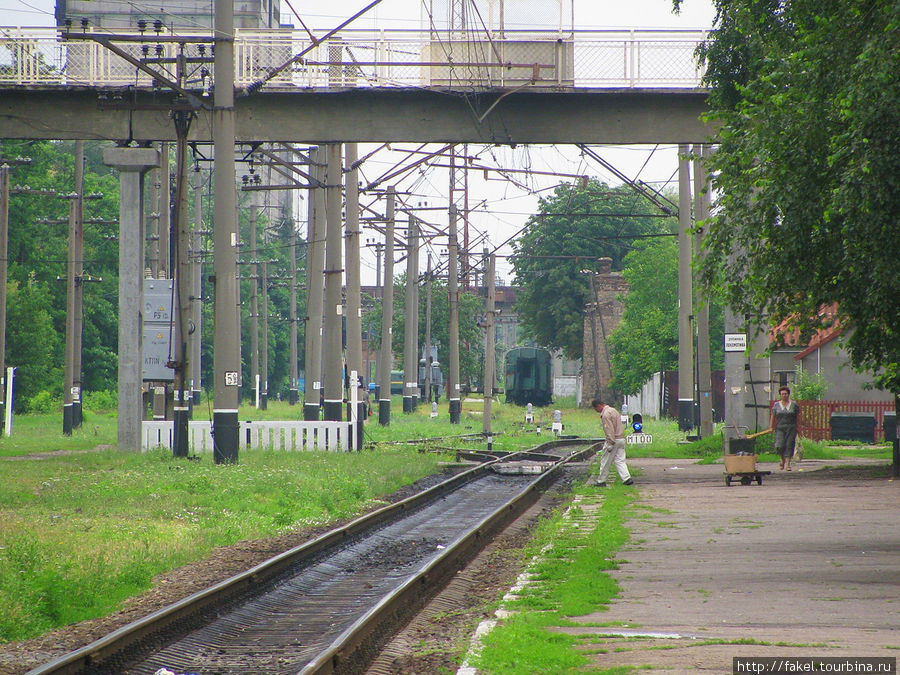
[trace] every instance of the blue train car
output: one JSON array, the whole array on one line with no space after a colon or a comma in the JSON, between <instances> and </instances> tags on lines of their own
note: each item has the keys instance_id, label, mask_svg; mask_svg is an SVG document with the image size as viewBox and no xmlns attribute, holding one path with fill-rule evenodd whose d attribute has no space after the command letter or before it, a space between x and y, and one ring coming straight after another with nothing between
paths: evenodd
<instances>
[{"instance_id":1,"label":"blue train car","mask_svg":"<svg viewBox=\"0 0 900 675\"><path fill-rule=\"evenodd\" d=\"M529 403L539 406L548 405L552 400L552 371L551 354L547 349L535 347L520 347L509 350L506 355L505 376L506 401L521 405Z\"/></svg>"}]
</instances>

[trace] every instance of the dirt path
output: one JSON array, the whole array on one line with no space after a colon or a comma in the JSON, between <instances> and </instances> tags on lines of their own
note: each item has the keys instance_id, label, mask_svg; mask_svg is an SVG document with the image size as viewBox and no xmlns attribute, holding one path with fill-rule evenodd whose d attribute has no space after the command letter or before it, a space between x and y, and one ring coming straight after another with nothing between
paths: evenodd
<instances>
[{"instance_id":1,"label":"dirt path","mask_svg":"<svg viewBox=\"0 0 900 675\"><path fill-rule=\"evenodd\" d=\"M609 650L594 657L597 668L630 665L668 672L731 672L733 656L900 656L900 481L890 481L883 462L855 461L807 461L790 473L779 471L777 465L760 464L758 468L773 471L761 484L724 486L722 465L699 465L689 460L637 459L628 463L641 471L637 480L642 508L631 524L632 540L620 555L623 562L615 574L621 586L620 598L606 612L580 617L579 622L595 625L561 631L599 635L585 650ZM618 631L631 634L618 637L598 637ZM649 633L661 633L663 637L645 637Z\"/></svg>"}]
</instances>

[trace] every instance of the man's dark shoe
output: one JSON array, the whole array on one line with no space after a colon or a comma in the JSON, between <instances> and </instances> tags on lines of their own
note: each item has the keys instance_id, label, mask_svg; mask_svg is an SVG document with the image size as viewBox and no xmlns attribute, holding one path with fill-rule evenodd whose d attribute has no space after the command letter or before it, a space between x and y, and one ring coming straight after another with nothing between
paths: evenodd
<instances>
[{"instance_id":1,"label":"man's dark shoe","mask_svg":"<svg viewBox=\"0 0 900 675\"><path fill-rule=\"evenodd\" d=\"M600 487L606 487L608 483L604 482L598 481L596 483L595 481L595 486Z\"/></svg>"},{"instance_id":2,"label":"man's dark shoe","mask_svg":"<svg viewBox=\"0 0 900 675\"><path fill-rule=\"evenodd\" d=\"M623 485L629 486L633 484L634 482L632 478L629 478L623 482Z\"/></svg>"}]
</instances>

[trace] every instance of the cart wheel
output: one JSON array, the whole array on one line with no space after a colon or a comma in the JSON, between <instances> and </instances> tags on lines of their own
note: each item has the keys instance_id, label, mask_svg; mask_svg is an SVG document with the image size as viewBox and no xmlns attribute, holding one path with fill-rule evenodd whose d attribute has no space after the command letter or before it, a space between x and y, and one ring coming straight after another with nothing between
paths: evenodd
<instances>
[{"instance_id":1,"label":"cart wheel","mask_svg":"<svg viewBox=\"0 0 900 675\"><path fill-rule=\"evenodd\" d=\"M758 475L757 474L756 479L758 485L762 485L762 475Z\"/></svg>"},{"instance_id":2,"label":"cart wheel","mask_svg":"<svg viewBox=\"0 0 900 675\"><path fill-rule=\"evenodd\" d=\"M725 478L725 482L726 486L730 487L731 483L731 475L726 474Z\"/></svg>"},{"instance_id":3,"label":"cart wheel","mask_svg":"<svg viewBox=\"0 0 900 675\"><path fill-rule=\"evenodd\" d=\"M752 478L748 476L745 476L741 477L741 484L744 485L748 485L752 484Z\"/></svg>"}]
</instances>

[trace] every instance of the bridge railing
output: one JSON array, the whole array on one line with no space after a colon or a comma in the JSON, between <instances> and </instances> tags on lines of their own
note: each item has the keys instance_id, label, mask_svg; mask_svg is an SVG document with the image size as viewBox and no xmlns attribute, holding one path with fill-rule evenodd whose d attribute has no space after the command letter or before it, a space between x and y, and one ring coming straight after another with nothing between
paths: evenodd
<instances>
[{"instance_id":1,"label":"bridge railing","mask_svg":"<svg viewBox=\"0 0 900 675\"><path fill-rule=\"evenodd\" d=\"M235 31L235 83L241 87L266 78L268 88L440 87L462 90L485 87L521 87L645 88L650 87L691 88L699 86L702 73L693 54L698 44L708 37L705 31L663 30L576 31L557 33L542 31L516 31L475 39L439 32L408 30L345 30L315 45L306 33L289 29ZM154 87L153 77L96 42L82 39L63 40L55 29L0 28L0 84ZM211 55L208 35L205 43L154 42L154 34L144 34L145 42L111 41L135 59L152 58L154 70L165 68L165 77L175 80L175 65L158 62L177 58L181 49L188 60L188 89L207 90L212 84L212 64L200 62ZM270 79L271 73L300 53L302 57Z\"/></svg>"}]
</instances>

